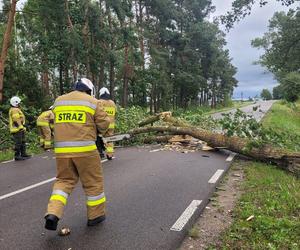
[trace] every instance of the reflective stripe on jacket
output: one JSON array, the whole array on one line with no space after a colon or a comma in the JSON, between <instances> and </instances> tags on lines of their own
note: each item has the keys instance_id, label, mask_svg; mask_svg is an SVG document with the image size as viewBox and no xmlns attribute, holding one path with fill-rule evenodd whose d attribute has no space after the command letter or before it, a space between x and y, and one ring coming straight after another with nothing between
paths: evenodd
<instances>
[{"instance_id":1,"label":"reflective stripe on jacket","mask_svg":"<svg viewBox=\"0 0 300 250\"><path fill-rule=\"evenodd\" d=\"M54 123L54 150L57 157L65 158L72 157L80 157L92 155L97 153L95 144L97 131L102 134L105 134L109 126L109 118L106 113L98 102L98 100L85 93L77 91L74 91L70 93L59 97L55 100L53 112L55 116Z\"/></svg>"},{"instance_id":2,"label":"reflective stripe on jacket","mask_svg":"<svg viewBox=\"0 0 300 250\"><path fill-rule=\"evenodd\" d=\"M110 119L110 122L109 129L114 129L115 127L115 120L116 110L116 106L113 100L100 99L99 101L103 107L104 111L106 112Z\"/></svg>"},{"instance_id":3,"label":"reflective stripe on jacket","mask_svg":"<svg viewBox=\"0 0 300 250\"><path fill-rule=\"evenodd\" d=\"M25 121L25 117L21 109L15 107L11 107L9 111L9 128L11 133L15 133L23 129L24 129Z\"/></svg>"},{"instance_id":4,"label":"reflective stripe on jacket","mask_svg":"<svg viewBox=\"0 0 300 250\"><path fill-rule=\"evenodd\" d=\"M54 113L50 110L46 111L45 111L41 113L37 120L37 126L48 126L53 127L53 125L52 125L54 121Z\"/></svg>"}]
</instances>

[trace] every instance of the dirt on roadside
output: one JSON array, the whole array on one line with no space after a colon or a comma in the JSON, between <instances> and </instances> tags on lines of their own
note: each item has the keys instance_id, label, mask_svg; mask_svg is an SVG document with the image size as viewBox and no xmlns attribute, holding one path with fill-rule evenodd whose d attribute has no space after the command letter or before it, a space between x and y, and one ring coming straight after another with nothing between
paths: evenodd
<instances>
[{"instance_id":1,"label":"dirt on roadside","mask_svg":"<svg viewBox=\"0 0 300 250\"><path fill-rule=\"evenodd\" d=\"M189 233L186 238L183 242L180 248L182 250L196 249L199 250L206 249L212 245L217 248L221 248L221 242L220 237L221 233L225 231L231 224L233 220L232 213L233 209L241 194L241 185L244 178L244 171L242 166L237 160L232 166L223 180L219 185L216 191L211 200L207 205L202 214L192 229L189 230Z\"/></svg>"}]
</instances>

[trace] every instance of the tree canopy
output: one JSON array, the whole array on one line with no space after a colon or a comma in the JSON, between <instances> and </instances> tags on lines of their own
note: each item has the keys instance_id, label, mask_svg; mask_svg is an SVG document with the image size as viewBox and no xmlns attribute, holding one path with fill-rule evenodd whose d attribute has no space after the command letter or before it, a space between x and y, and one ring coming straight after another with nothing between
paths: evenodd
<instances>
[{"instance_id":1,"label":"tree canopy","mask_svg":"<svg viewBox=\"0 0 300 250\"><path fill-rule=\"evenodd\" d=\"M272 95L270 91L267 89L263 89L261 93L261 95L260 95L263 100L271 100L272 99Z\"/></svg>"},{"instance_id":2,"label":"tree canopy","mask_svg":"<svg viewBox=\"0 0 300 250\"><path fill-rule=\"evenodd\" d=\"M225 14L225 15L221 16L221 21L226 27L228 29L232 28L236 22L240 21L242 19L246 16L251 14L251 11L254 4L259 4L261 7L267 5L267 4L272 1L266 0L234 0L232 3L232 9ZM300 0L276 0L276 1L281 3L282 5L289 6L298 1Z\"/></svg>"},{"instance_id":3,"label":"tree canopy","mask_svg":"<svg viewBox=\"0 0 300 250\"><path fill-rule=\"evenodd\" d=\"M215 105L224 103L232 94L237 82L235 78L236 68L232 65L229 53L225 48L225 35L216 24L208 21L207 16L215 10L210 0L105 0L94 1L90 0L28 0L21 11L17 13L15 25L6 67L7 71L5 75L4 101L12 95L20 93L26 94L33 103L45 98L50 101L57 96L71 90L76 79L84 76L90 78L98 89L104 85L110 89L113 99L124 107L131 105L137 105L148 107L154 112L165 109L183 107L190 105ZM5 26L7 14L3 10L1 20L1 37ZM8 3L4 8L10 8Z\"/></svg>"},{"instance_id":4,"label":"tree canopy","mask_svg":"<svg viewBox=\"0 0 300 250\"><path fill-rule=\"evenodd\" d=\"M262 38L257 38L252 41L252 47L261 48L266 52L261 57L259 63L264 66L277 77L276 78L282 86L280 88L283 97L290 101L295 101L300 94L298 86L300 82L300 13L300 7L295 10L291 10L287 13L281 12L276 12L269 22L269 29Z\"/></svg>"}]
</instances>

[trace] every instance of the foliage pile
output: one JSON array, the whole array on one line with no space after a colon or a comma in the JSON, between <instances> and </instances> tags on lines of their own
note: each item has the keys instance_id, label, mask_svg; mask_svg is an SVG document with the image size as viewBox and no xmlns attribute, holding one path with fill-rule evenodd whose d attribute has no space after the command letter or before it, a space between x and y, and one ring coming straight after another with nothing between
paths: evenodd
<instances>
[{"instance_id":1,"label":"foliage pile","mask_svg":"<svg viewBox=\"0 0 300 250\"><path fill-rule=\"evenodd\" d=\"M219 120L219 125L220 123L222 129L227 136L238 136L242 138L247 138L251 139L251 145L248 147L258 147L262 146L266 144L273 145L277 147L288 149L294 151L300 151L300 134L296 133L291 133L291 131L279 130L273 127L268 126L264 126L263 123L260 123L255 120L252 115L248 115L240 110L236 110L238 111L233 114L229 113L227 114L223 114L223 118Z\"/></svg>"},{"instance_id":2,"label":"foliage pile","mask_svg":"<svg viewBox=\"0 0 300 250\"><path fill-rule=\"evenodd\" d=\"M131 107L126 109L119 107L117 109L116 121L116 126L115 133L126 133L130 130L134 128L138 127L138 123L142 120L147 116L147 112L143 108L134 106Z\"/></svg>"},{"instance_id":3,"label":"foliage pile","mask_svg":"<svg viewBox=\"0 0 300 250\"><path fill-rule=\"evenodd\" d=\"M206 115L206 114L208 110L207 109L199 108L192 108L194 109L186 110L182 110L182 109L174 111L173 114L174 116L179 118L193 126L211 131L217 128L217 122L209 116Z\"/></svg>"}]
</instances>

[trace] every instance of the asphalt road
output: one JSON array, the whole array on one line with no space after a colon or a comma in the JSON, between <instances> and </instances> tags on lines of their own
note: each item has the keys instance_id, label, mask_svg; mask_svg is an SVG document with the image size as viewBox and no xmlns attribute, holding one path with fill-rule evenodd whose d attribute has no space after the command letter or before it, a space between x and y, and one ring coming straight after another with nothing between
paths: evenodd
<instances>
[{"instance_id":1,"label":"asphalt road","mask_svg":"<svg viewBox=\"0 0 300 250\"><path fill-rule=\"evenodd\" d=\"M90 228L86 227L86 219L85 196L79 183L70 197L63 217L58 227L67 226L71 228L71 235L62 238L55 232L45 230L43 218L53 183L52 179L55 175L55 161L51 153L44 154L23 162L16 162L0 163L0 249L27 249L61 249L65 250L90 249L176 249L182 241L188 229L200 214L207 202L217 183L229 166L230 162L226 160L228 155L224 153L204 152L186 153L166 151L158 151L150 152L152 148L138 147L117 149L115 160L104 163L105 191L107 198L107 220L101 225ZM16 194L11 193L46 180L49 182ZM194 210L190 205L196 205Z\"/></svg>"},{"instance_id":2,"label":"asphalt road","mask_svg":"<svg viewBox=\"0 0 300 250\"><path fill-rule=\"evenodd\" d=\"M246 113L253 116L257 121L260 121L267 112L271 107L275 101L273 100L269 100L271 101L258 101L254 104L246 106L239 109ZM211 115L212 117L216 119L220 119L222 118L222 114L229 113L233 113L237 110L235 109L233 110L231 110L223 112L215 113ZM257 107L256 111L253 110L253 107Z\"/></svg>"}]
</instances>

